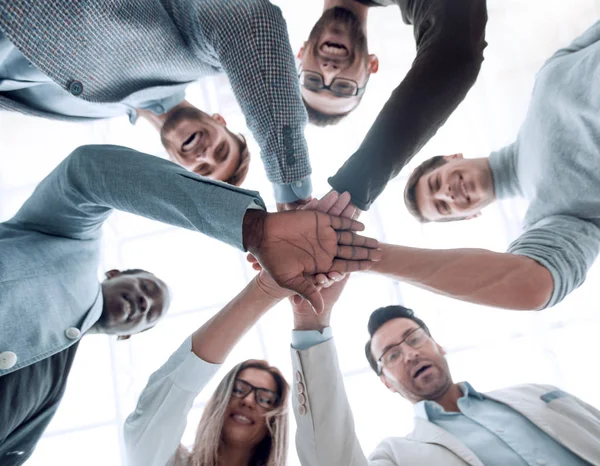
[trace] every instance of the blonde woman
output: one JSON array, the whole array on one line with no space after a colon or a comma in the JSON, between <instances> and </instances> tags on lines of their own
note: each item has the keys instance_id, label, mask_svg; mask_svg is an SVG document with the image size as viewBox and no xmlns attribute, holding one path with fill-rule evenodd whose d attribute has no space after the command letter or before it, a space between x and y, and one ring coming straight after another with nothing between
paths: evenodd
<instances>
[{"instance_id":1,"label":"blonde woman","mask_svg":"<svg viewBox=\"0 0 600 466\"><path fill-rule=\"evenodd\" d=\"M249 360L235 366L224 378L207 404L197 429L194 445L189 450L180 444L188 414L196 397L215 374L233 347L264 313L291 293L278 287L265 272L261 272L228 304L210 320L188 337L163 366L151 376L146 387L140 396L135 410L128 418L124 427L124 434L129 466L282 466L286 465L288 422L287 403L288 385L280 372L263 361Z\"/></svg>"}]
</instances>

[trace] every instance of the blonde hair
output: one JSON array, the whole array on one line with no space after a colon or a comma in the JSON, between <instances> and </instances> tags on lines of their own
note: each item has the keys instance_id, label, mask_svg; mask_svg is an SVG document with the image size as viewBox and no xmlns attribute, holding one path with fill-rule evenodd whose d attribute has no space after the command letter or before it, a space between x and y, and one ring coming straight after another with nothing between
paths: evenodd
<instances>
[{"instance_id":1,"label":"blonde hair","mask_svg":"<svg viewBox=\"0 0 600 466\"><path fill-rule=\"evenodd\" d=\"M248 360L237 365L229 371L222 380L206 405L197 429L195 441L191 451L180 445L172 462L171 466L218 466L219 450L222 446L222 433L225 414L231 395L234 383L239 373L248 368L255 368L269 372L275 380L279 397L279 402L276 408L266 413L266 422L269 433L256 447L256 451L249 466L284 466L286 462L288 446L288 418L287 399L289 387L280 371L276 368L268 365L267 361L257 360Z\"/></svg>"}]
</instances>

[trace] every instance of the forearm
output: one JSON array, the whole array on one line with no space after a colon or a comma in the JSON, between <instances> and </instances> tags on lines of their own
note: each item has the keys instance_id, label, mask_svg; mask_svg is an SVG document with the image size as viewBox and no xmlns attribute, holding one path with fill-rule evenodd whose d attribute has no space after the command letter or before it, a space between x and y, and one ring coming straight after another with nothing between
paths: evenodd
<instances>
[{"instance_id":1,"label":"forearm","mask_svg":"<svg viewBox=\"0 0 600 466\"><path fill-rule=\"evenodd\" d=\"M310 175L311 171L307 145L304 135L304 129L307 123L307 114L301 99L294 59L285 22L280 9L266 0L240 0L227 2L203 1L203 10L214 8L219 16L218 21L205 18L203 11L199 11L202 32L195 35L212 47L221 67L228 77L237 100L246 118L246 122L261 150L261 157L269 180L273 183L283 184L299 181Z\"/></svg>"},{"instance_id":2,"label":"forearm","mask_svg":"<svg viewBox=\"0 0 600 466\"><path fill-rule=\"evenodd\" d=\"M552 278L548 270L533 260L523 256L477 249L428 250L393 245L380 245L384 258L373 266L372 271L455 299L488 306L519 310L531 310L543 308L551 296L553 283Z\"/></svg>"},{"instance_id":3,"label":"forearm","mask_svg":"<svg viewBox=\"0 0 600 466\"><path fill-rule=\"evenodd\" d=\"M267 293L258 285L258 274L241 292L220 311L194 333L192 337L192 350L197 356L205 361L216 364L222 363L237 343L267 311L277 304L281 300Z\"/></svg>"},{"instance_id":4,"label":"forearm","mask_svg":"<svg viewBox=\"0 0 600 466\"><path fill-rule=\"evenodd\" d=\"M40 185L11 221L26 225L30 228L50 234L86 239L99 236L102 224L114 209L120 210L176 226L203 233L242 249L242 221L250 204L254 202L264 208L264 204L256 192L245 190L197 176L168 161L119 146L81 146L65 159Z\"/></svg>"}]
</instances>

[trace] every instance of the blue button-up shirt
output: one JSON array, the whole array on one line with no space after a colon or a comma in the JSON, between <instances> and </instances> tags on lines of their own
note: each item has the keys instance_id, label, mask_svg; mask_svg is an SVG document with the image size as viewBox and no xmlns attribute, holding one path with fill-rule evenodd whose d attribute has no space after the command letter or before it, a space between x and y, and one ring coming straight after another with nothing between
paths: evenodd
<instances>
[{"instance_id":1,"label":"blue button-up shirt","mask_svg":"<svg viewBox=\"0 0 600 466\"><path fill-rule=\"evenodd\" d=\"M513 466L590 466L587 462L563 446L522 415L507 405L488 398L474 390L468 382L459 384L464 394L458 401L459 412L446 412L437 402L426 400L418 402L414 406L416 416L432 422L457 438L473 451L484 465Z\"/></svg>"},{"instance_id":2,"label":"blue button-up shirt","mask_svg":"<svg viewBox=\"0 0 600 466\"><path fill-rule=\"evenodd\" d=\"M100 103L88 102L73 95L55 83L47 76L30 63L24 55L0 32L0 93L6 93L13 99L21 102L32 108L61 115L94 118L110 118L119 116L128 115L130 121L133 125L139 117L136 108L149 110L159 115L169 111L185 99L185 94L182 90L177 92L167 91L165 95L151 101L143 101L135 99L135 94L121 103Z\"/></svg>"}]
</instances>

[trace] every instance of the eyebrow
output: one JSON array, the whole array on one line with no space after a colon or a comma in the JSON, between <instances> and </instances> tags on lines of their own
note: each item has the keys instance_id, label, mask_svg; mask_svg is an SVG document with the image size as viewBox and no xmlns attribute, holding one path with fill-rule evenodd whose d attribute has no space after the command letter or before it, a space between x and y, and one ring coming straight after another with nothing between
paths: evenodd
<instances>
[{"instance_id":1,"label":"eyebrow","mask_svg":"<svg viewBox=\"0 0 600 466\"><path fill-rule=\"evenodd\" d=\"M399 341L401 341L411 332L415 330L420 327L411 327L407 329L402 333L402 334ZM379 359L391 348L397 345L398 343L397 341L396 343L390 344L385 347L384 348Z\"/></svg>"}]
</instances>

